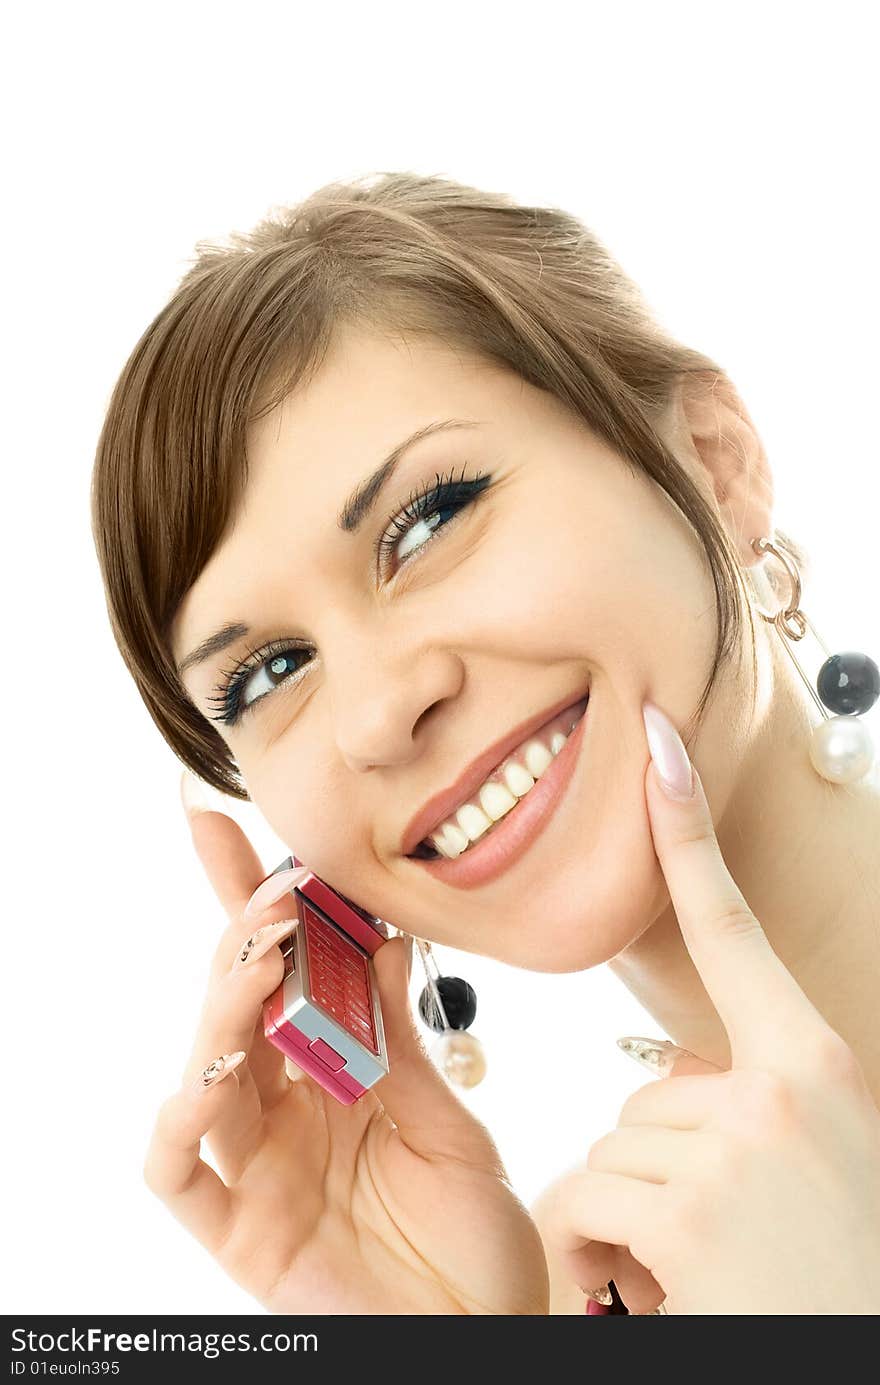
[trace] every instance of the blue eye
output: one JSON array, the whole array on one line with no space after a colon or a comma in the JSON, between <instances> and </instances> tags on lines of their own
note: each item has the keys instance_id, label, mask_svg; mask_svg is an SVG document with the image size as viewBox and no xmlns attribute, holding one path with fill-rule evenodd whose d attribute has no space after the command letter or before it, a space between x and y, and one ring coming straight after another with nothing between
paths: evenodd
<instances>
[{"instance_id":1,"label":"blue eye","mask_svg":"<svg viewBox=\"0 0 880 1385\"><path fill-rule=\"evenodd\" d=\"M285 666L296 661L297 656L310 654L310 646L278 641L250 654L247 660L222 675L221 681L214 690L215 695L208 699L209 704L220 705L221 713L208 718L233 727L253 705L268 695L282 682L290 682L290 671ZM245 701L245 691L250 686L263 684L263 691ZM291 671L298 672L303 666L302 662Z\"/></svg>"},{"instance_id":2,"label":"blue eye","mask_svg":"<svg viewBox=\"0 0 880 1385\"><path fill-rule=\"evenodd\" d=\"M491 485L492 476L478 473L473 479L435 476L435 481L410 498L403 510L395 515L375 544L374 551L381 576L385 574L392 555L412 537L409 552L419 553L440 534L445 532L460 512ZM314 658L310 645L289 641L275 641L261 649L250 651L245 661L224 673L208 702L221 708L220 714L208 718L230 727L235 726L254 705L269 695L282 683L301 681L299 677L291 678L291 672L298 676L303 667ZM252 685L263 686L263 691L245 701L245 693ZM287 663L295 663L293 671L286 670ZM297 657L311 655L297 664ZM399 566L412 559L404 556Z\"/></svg>"},{"instance_id":3,"label":"blue eye","mask_svg":"<svg viewBox=\"0 0 880 1385\"><path fill-rule=\"evenodd\" d=\"M407 539L414 538L419 541L411 546L416 551L423 549L436 533L447 528L452 519L491 484L491 477L478 472L475 478L466 480L462 477L456 482L453 474L446 476L435 475L435 482L410 497L406 506L394 517L376 545L376 555L381 569L386 568L389 554L393 554ZM451 517L444 521L442 516L448 512Z\"/></svg>"}]
</instances>

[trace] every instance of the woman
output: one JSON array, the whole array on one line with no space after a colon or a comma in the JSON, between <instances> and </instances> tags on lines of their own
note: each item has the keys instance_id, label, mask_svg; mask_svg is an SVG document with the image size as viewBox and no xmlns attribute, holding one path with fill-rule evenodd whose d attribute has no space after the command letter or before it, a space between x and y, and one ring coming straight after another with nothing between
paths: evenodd
<instances>
[{"instance_id":1,"label":"woman","mask_svg":"<svg viewBox=\"0 0 880 1385\"><path fill-rule=\"evenodd\" d=\"M550 1257L575 1254L583 1289L613 1276L631 1311L726 1311L723 1279L695 1276L720 1295L706 1307L672 1217L657 1214L659 1243L631 1246L624 1199L609 1226L590 1191L611 1175L639 1190L685 1184L703 1189L729 1156L718 1149L717 1110L758 1112L736 1129L762 1130L764 1067L732 1023L683 920L661 844L677 825L653 807L644 703L671 760L679 727L698 771L699 839L712 856L721 933L733 895L748 912L747 936L770 935L763 964L799 1013L808 1077L784 1071L769 1103L777 1115L797 1090L798 1137L830 1176L820 1181L859 1211L860 1239L843 1237L848 1292L817 1311L875 1311L880 1216L869 1195L880 1156L880 1047L876 1031L879 799L869 776L842 788L817 775L804 750L811 733L809 702L768 624L752 619L757 538L773 536L772 483L764 451L741 399L719 365L666 336L607 253L573 217L438 180L400 174L325 188L225 246L207 245L133 352L112 394L94 468L93 526L115 637L153 719L184 764L219 791L251 801L315 872L365 908L421 937L535 970L565 972L607 962L700 1070L653 1085L669 1101L698 1079L702 1112L689 1134L714 1132L677 1170L605 1148L573 1176L568 1213L550 1196L545 1227ZM352 1108L341 1108L310 1080L292 1082L256 1028L261 1004L282 976L277 929L251 944L244 907L266 872L233 820L209 811L193 817L194 842L229 917L183 1089L161 1111L147 1163L147 1181L239 1281L276 1312L546 1313L546 1254L535 1225L510 1188L492 1141L429 1062L408 1016L405 941L393 939L377 955L392 1074ZM565 779L522 840L511 819L461 849L448 787L473 797L490 766L563 712L576 725ZM199 1138L209 1132L223 1181L197 1160ZM740 1296L732 1311L799 1311L783 1296L759 1309ZM758 1195L735 1215L739 1227L764 1214ZM759 1162L762 1177L780 1163L779 1139ZM263 927L289 913L281 901L258 916ZM854 1309L851 1276L868 1280ZM824 1243L812 1284L828 1275ZM700 871L687 889L708 894Z\"/></svg>"}]
</instances>

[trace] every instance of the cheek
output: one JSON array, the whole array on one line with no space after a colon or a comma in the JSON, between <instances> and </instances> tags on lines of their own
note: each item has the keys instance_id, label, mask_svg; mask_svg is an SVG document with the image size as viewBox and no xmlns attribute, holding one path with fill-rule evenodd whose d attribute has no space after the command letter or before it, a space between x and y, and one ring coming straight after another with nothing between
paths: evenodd
<instances>
[{"instance_id":1,"label":"cheek","mask_svg":"<svg viewBox=\"0 0 880 1385\"><path fill-rule=\"evenodd\" d=\"M468 644L514 659L585 658L617 682L662 687L668 675L686 687L707 674L715 639L714 589L695 541L652 494L646 497L641 484L616 480L596 487L599 499L583 486L565 485L547 486L552 497L532 495L516 505L462 566L460 583L453 578L444 590L454 628L468 631Z\"/></svg>"},{"instance_id":2,"label":"cheek","mask_svg":"<svg viewBox=\"0 0 880 1385\"><path fill-rule=\"evenodd\" d=\"M439 617L441 628L456 632L458 646L514 663L589 653L590 644L580 639L570 649L572 632L584 633L592 627L586 613L601 606L597 584L602 579L582 526L573 524L570 516L545 504L530 517L530 505L523 501L502 522L498 520L462 564L458 573L451 572L443 585L443 615Z\"/></svg>"},{"instance_id":3,"label":"cheek","mask_svg":"<svg viewBox=\"0 0 880 1385\"><path fill-rule=\"evenodd\" d=\"M640 937L669 903L652 844L645 807L636 803L630 804L622 797L603 823L601 837L592 844L586 841L578 863L549 883L541 907L546 927L533 927L517 942L522 965L545 973L584 970L608 962Z\"/></svg>"},{"instance_id":4,"label":"cheek","mask_svg":"<svg viewBox=\"0 0 880 1385\"><path fill-rule=\"evenodd\" d=\"M239 763L250 793L262 816L282 843L319 874L326 868L324 844L339 840L339 811L340 791L332 792L332 776L318 764L306 764L300 755L285 755L281 747L263 753L249 774L245 764Z\"/></svg>"}]
</instances>

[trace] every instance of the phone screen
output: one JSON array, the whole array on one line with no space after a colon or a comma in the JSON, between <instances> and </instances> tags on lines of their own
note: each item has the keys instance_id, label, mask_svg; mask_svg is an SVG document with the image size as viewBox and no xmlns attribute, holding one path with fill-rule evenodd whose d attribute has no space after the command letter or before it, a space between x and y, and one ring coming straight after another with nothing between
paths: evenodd
<instances>
[{"instance_id":1,"label":"phone screen","mask_svg":"<svg viewBox=\"0 0 880 1385\"><path fill-rule=\"evenodd\" d=\"M345 933L320 915L303 899L302 906L310 986L313 999L352 1036L378 1057L380 1052L375 1031L367 957Z\"/></svg>"}]
</instances>

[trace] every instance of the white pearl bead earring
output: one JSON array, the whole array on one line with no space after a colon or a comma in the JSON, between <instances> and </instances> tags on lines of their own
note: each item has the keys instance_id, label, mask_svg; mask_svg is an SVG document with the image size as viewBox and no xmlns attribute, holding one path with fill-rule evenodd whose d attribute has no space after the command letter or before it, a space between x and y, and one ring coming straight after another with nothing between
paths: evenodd
<instances>
[{"instance_id":1,"label":"white pearl bead earring","mask_svg":"<svg viewBox=\"0 0 880 1385\"><path fill-rule=\"evenodd\" d=\"M783 565L791 586L790 599L782 609L774 613L765 611L756 603L755 608L764 620L773 625L823 719L813 730L808 748L811 765L822 778L838 784L853 783L863 778L873 767L875 750L870 731L858 717L869 710L880 696L880 668L867 654L855 652L831 653L801 609L801 578L786 536L777 530L775 543L764 537L751 540L752 549L759 555L771 554ZM818 673L814 686L790 646L804 637L808 628L826 656Z\"/></svg>"}]
</instances>

